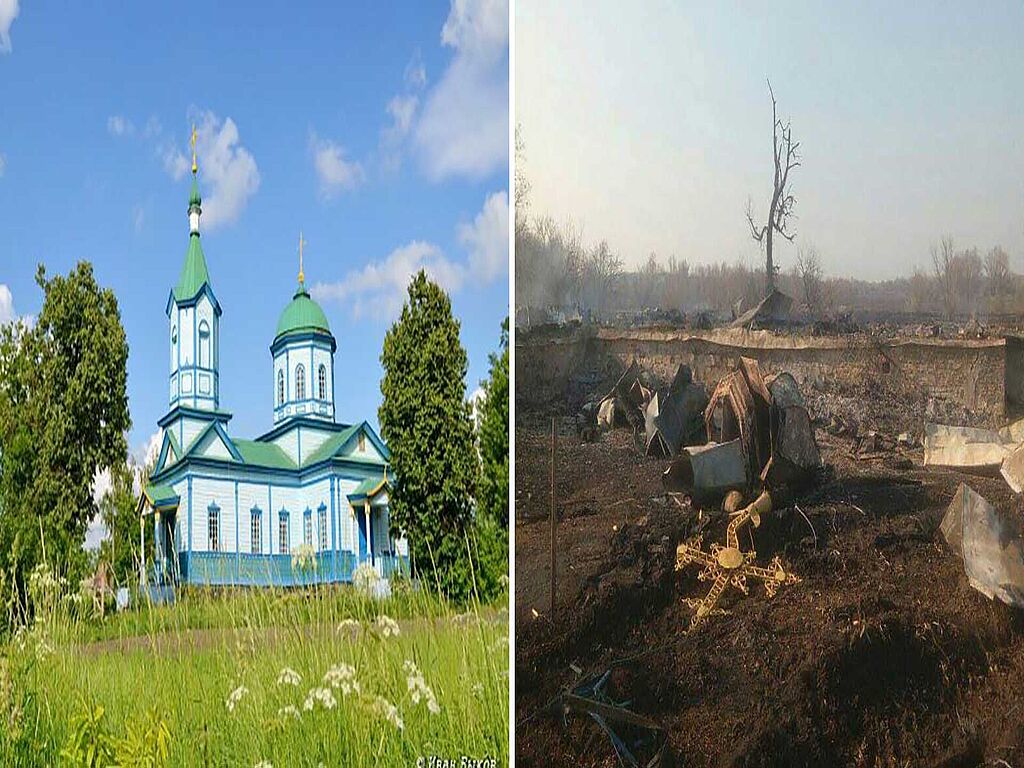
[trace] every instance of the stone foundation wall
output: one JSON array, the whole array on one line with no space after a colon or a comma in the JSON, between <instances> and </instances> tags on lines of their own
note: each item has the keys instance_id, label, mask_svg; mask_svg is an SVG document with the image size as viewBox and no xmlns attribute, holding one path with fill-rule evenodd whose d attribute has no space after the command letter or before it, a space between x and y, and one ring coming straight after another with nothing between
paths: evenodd
<instances>
[{"instance_id":1,"label":"stone foundation wall","mask_svg":"<svg viewBox=\"0 0 1024 768\"><path fill-rule=\"evenodd\" d=\"M933 339L876 340L870 337L800 337L777 335L764 331L717 330L700 333L650 329L631 330L580 328L542 335L530 335L516 342L516 401L527 407L565 399L573 378L614 374L634 359L660 379L669 380L680 362L689 365L698 379L711 387L734 366L739 356L755 358L766 372L789 370L802 385L817 379L827 382L858 383L868 377L889 379L898 384L909 383L980 413L1001 416L1016 399L1007 389L1007 360L1010 355L1011 377L1024 401L1024 378L1011 374L1024 366L1024 344L1014 345L1003 339L954 341Z\"/></svg>"}]
</instances>

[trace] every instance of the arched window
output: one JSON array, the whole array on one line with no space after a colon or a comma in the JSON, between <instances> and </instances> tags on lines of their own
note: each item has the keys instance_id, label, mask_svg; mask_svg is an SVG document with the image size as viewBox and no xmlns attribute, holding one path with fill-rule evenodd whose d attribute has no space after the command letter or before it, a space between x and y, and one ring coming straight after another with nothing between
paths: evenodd
<instances>
[{"instance_id":1,"label":"arched window","mask_svg":"<svg viewBox=\"0 0 1024 768\"><path fill-rule=\"evenodd\" d=\"M289 554L289 514L285 509L279 512L279 554Z\"/></svg>"},{"instance_id":2,"label":"arched window","mask_svg":"<svg viewBox=\"0 0 1024 768\"><path fill-rule=\"evenodd\" d=\"M208 508L208 536L209 552L215 552L219 551L219 515L220 509L215 503L211 503Z\"/></svg>"},{"instance_id":3,"label":"arched window","mask_svg":"<svg viewBox=\"0 0 1024 768\"><path fill-rule=\"evenodd\" d=\"M327 388L326 367L322 364L320 364L318 372L318 396L320 400L327 400Z\"/></svg>"},{"instance_id":4,"label":"arched window","mask_svg":"<svg viewBox=\"0 0 1024 768\"><path fill-rule=\"evenodd\" d=\"M304 513L304 543L308 546L312 547L313 541L313 527L311 510L307 508Z\"/></svg>"},{"instance_id":5,"label":"arched window","mask_svg":"<svg viewBox=\"0 0 1024 768\"><path fill-rule=\"evenodd\" d=\"M171 340L172 344L176 344L178 338L176 325L172 325L171 334Z\"/></svg>"},{"instance_id":6,"label":"arched window","mask_svg":"<svg viewBox=\"0 0 1024 768\"><path fill-rule=\"evenodd\" d=\"M284 372L283 369L278 371L277 384L277 401L279 406L284 405L285 395L285 387Z\"/></svg>"},{"instance_id":7,"label":"arched window","mask_svg":"<svg viewBox=\"0 0 1024 768\"><path fill-rule=\"evenodd\" d=\"M305 375L304 366L300 364L296 367L295 376L295 382L296 400L299 401L304 400L306 396Z\"/></svg>"},{"instance_id":8,"label":"arched window","mask_svg":"<svg viewBox=\"0 0 1024 768\"><path fill-rule=\"evenodd\" d=\"M250 531L251 539L251 552L258 555L261 551L262 526L261 524L262 518L262 511L257 507L251 508L251 527Z\"/></svg>"},{"instance_id":9,"label":"arched window","mask_svg":"<svg viewBox=\"0 0 1024 768\"><path fill-rule=\"evenodd\" d=\"M318 509L319 542L321 551L327 551L328 547L328 533L327 510L326 505L321 504Z\"/></svg>"},{"instance_id":10,"label":"arched window","mask_svg":"<svg viewBox=\"0 0 1024 768\"><path fill-rule=\"evenodd\" d=\"M205 319L200 322L199 329L199 368L210 368L210 330L207 322Z\"/></svg>"}]
</instances>

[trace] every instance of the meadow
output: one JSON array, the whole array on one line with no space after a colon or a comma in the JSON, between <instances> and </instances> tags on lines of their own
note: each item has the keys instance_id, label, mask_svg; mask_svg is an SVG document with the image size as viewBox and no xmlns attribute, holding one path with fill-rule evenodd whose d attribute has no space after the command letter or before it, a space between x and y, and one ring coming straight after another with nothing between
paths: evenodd
<instances>
[{"instance_id":1,"label":"meadow","mask_svg":"<svg viewBox=\"0 0 1024 768\"><path fill-rule=\"evenodd\" d=\"M400 588L384 599L370 597L349 586L323 586L300 590L182 591L175 606L144 605L99 619L58 599L0 644L0 765L275 766L409 766L430 757L494 759L498 765L508 763L509 673L507 596L498 604L457 609L423 589Z\"/></svg>"}]
</instances>

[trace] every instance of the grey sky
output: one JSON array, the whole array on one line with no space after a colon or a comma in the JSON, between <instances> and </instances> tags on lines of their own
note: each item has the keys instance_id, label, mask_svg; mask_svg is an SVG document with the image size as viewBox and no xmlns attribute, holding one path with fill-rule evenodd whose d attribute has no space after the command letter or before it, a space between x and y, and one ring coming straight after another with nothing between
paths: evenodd
<instances>
[{"instance_id":1,"label":"grey sky","mask_svg":"<svg viewBox=\"0 0 1024 768\"><path fill-rule=\"evenodd\" d=\"M930 246L947 233L961 246L1004 246L1016 271L1024 272L1024 6L1020 3L941 3L926 11L910 3L763 3L752 11L722 4L647 2L518 0L515 5L515 113L526 145L525 171L532 185L531 211L582 224L586 242L604 239L633 266L655 251L664 259L673 253L692 262L761 258L743 217L748 196L759 216L765 212L771 181L771 106L764 77L770 76L782 117L790 117L804 164L794 172L797 242L776 249L782 270L792 266L798 247L816 245L828 273L878 279L909 274L914 265L926 266Z\"/></svg>"}]
</instances>

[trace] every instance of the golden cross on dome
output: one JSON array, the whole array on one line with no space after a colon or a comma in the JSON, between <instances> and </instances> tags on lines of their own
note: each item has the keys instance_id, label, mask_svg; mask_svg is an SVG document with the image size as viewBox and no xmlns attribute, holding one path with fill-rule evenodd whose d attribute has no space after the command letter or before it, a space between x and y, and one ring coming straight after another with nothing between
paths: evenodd
<instances>
[{"instance_id":1,"label":"golden cross on dome","mask_svg":"<svg viewBox=\"0 0 1024 768\"><path fill-rule=\"evenodd\" d=\"M299 256L300 266L298 278L300 283L304 283L303 256L303 247L306 242L303 238L301 230L300 229L299 242Z\"/></svg>"},{"instance_id":2,"label":"golden cross on dome","mask_svg":"<svg viewBox=\"0 0 1024 768\"><path fill-rule=\"evenodd\" d=\"M191 138L190 142L192 151L192 173L196 175L197 171L196 146L197 134L195 126L193 123L191 133Z\"/></svg>"}]
</instances>

